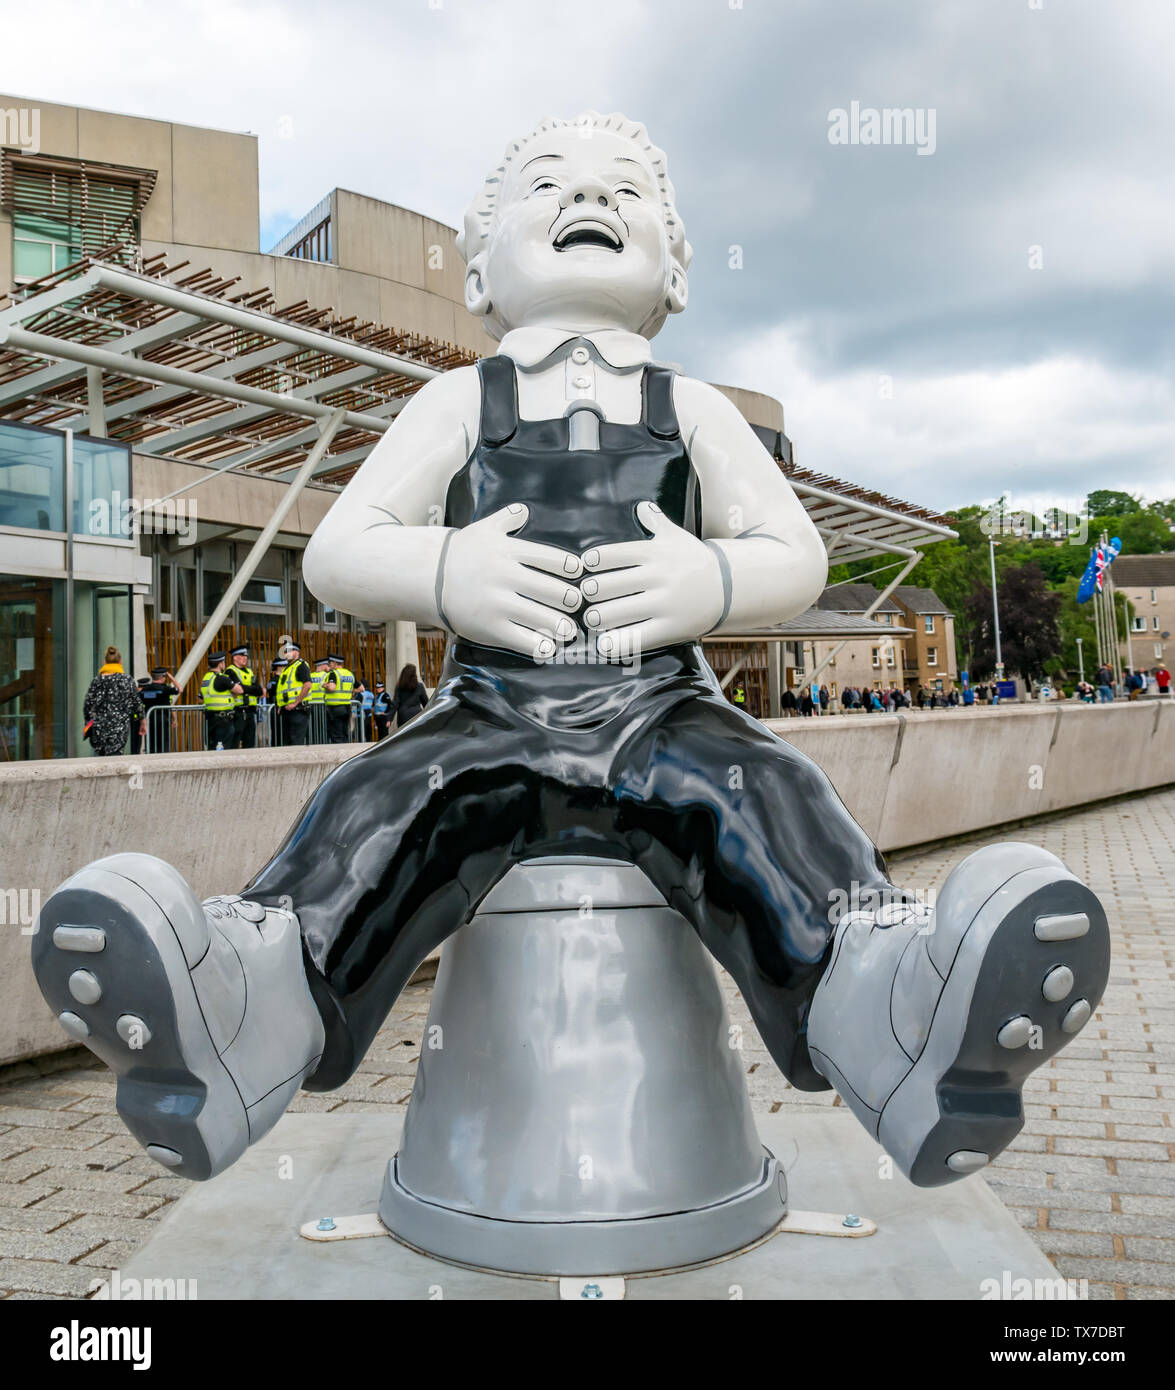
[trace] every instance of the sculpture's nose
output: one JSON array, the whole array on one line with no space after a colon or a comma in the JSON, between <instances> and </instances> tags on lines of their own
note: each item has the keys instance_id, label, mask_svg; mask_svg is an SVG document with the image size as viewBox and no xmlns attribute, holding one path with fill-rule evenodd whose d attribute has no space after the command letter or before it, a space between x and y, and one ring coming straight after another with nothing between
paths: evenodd
<instances>
[{"instance_id":1,"label":"sculpture's nose","mask_svg":"<svg viewBox=\"0 0 1175 1390\"><path fill-rule=\"evenodd\" d=\"M587 213L589 209L605 209L614 213L618 207L616 195L602 180L593 175L586 174L568 181L560 196L560 206L568 210L577 210Z\"/></svg>"}]
</instances>

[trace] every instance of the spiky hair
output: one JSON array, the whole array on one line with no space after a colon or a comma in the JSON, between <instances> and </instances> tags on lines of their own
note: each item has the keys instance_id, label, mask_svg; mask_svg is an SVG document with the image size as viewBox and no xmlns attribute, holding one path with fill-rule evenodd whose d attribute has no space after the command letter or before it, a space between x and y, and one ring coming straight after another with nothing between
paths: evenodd
<instances>
[{"instance_id":1,"label":"spiky hair","mask_svg":"<svg viewBox=\"0 0 1175 1390\"><path fill-rule=\"evenodd\" d=\"M529 144L549 132L557 130L596 129L612 132L629 140L638 146L652 169L660 196L663 216L669 236L672 255L687 270L692 254L675 202L675 191L668 176L666 154L651 142L645 127L619 113L605 115L589 110L571 120L549 117L540 122L530 133L510 142L499 165L488 175L480 192L466 210L463 229L457 236L457 250L467 263L483 249L490 237L495 219L500 191L510 167Z\"/></svg>"}]
</instances>

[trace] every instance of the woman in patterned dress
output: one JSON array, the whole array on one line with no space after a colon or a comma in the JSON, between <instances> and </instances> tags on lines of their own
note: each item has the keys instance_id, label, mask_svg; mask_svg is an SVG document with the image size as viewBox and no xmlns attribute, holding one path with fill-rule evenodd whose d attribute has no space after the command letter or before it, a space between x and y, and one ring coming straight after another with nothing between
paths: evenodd
<instances>
[{"instance_id":1,"label":"woman in patterned dress","mask_svg":"<svg viewBox=\"0 0 1175 1390\"><path fill-rule=\"evenodd\" d=\"M87 690L83 708L84 720L91 725L89 738L94 754L98 756L114 756L123 753L130 733L132 720L140 720L141 727L145 725L145 710L136 684L124 671L121 655L117 648L110 646L106 650L104 662Z\"/></svg>"}]
</instances>

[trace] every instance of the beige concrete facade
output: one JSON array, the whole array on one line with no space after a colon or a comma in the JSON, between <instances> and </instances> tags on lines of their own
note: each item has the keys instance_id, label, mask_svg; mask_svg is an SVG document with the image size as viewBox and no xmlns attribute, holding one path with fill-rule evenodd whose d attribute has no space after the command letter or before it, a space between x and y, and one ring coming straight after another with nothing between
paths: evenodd
<instances>
[{"instance_id":1,"label":"beige concrete facade","mask_svg":"<svg viewBox=\"0 0 1175 1390\"><path fill-rule=\"evenodd\" d=\"M914 631L904 639L903 666L905 684L917 695L919 690L948 692L958 684L958 664L956 652L954 617L931 591L918 589L912 586L899 586L892 597L901 612L900 623Z\"/></svg>"}]
</instances>

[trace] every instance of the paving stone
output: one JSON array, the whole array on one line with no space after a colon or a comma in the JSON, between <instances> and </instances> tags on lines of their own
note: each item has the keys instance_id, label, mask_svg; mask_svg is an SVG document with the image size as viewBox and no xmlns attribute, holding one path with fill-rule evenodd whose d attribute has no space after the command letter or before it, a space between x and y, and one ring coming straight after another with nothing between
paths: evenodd
<instances>
[{"instance_id":1,"label":"paving stone","mask_svg":"<svg viewBox=\"0 0 1175 1390\"><path fill-rule=\"evenodd\" d=\"M45 1182L39 1179L33 1179L23 1183L8 1183L0 1182L0 1207L21 1208L30 1206L56 1190L56 1184Z\"/></svg>"},{"instance_id":2,"label":"paving stone","mask_svg":"<svg viewBox=\"0 0 1175 1390\"><path fill-rule=\"evenodd\" d=\"M0 1230L0 1259L13 1258L56 1261L65 1264L70 1264L102 1242L84 1234L20 1232Z\"/></svg>"},{"instance_id":3,"label":"paving stone","mask_svg":"<svg viewBox=\"0 0 1175 1390\"><path fill-rule=\"evenodd\" d=\"M1066 1231L1048 1228L1043 1229L1032 1229L1030 1233L1033 1239L1050 1257L1059 1254L1103 1256L1113 1258L1115 1254L1114 1240L1110 1235Z\"/></svg>"},{"instance_id":4,"label":"paving stone","mask_svg":"<svg viewBox=\"0 0 1175 1390\"><path fill-rule=\"evenodd\" d=\"M64 1213L48 1211L37 1207L19 1208L0 1206L0 1231L26 1231L44 1234L61 1227L69 1221L69 1217Z\"/></svg>"},{"instance_id":5,"label":"paving stone","mask_svg":"<svg viewBox=\"0 0 1175 1390\"><path fill-rule=\"evenodd\" d=\"M1070 1278L1087 1278L1116 1283L1175 1289L1175 1265L1131 1260L1110 1261L1083 1256L1079 1257L1059 1255L1054 1262L1061 1273Z\"/></svg>"},{"instance_id":6,"label":"paving stone","mask_svg":"<svg viewBox=\"0 0 1175 1390\"><path fill-rule=\"evenodd\" d=\"M73 1188L60 1190L44 1198L40 1204L41 1209L63 1211L70 1213L92 1213L133 1217L147 1215L164 1205L163 1199L156 1197L141 1197L136 1195Z\"/></svg>"},{"instance_id":7,"label":"paving stone","mask_svg":"<svg viewBox=\"0 0 1175 1390\"><path fill-rule=\"evenodd\" d=\"M1126 1258L1175 1263L1175 1239L1162 1239L1130 1236L1123 1241Z\"/></svg>"},{"instance_id":8,"label":"paving stone","mask_svg":"<svg viewBox=\"0 0 1175 1390\"><path fill-rule=\"evenodd\" d=\"M73 1298L84 1297L91 1292L96 1276L96 1271L70 1265L27 1259L0 1259L0 1288L13 1291L60 1295Z\"/></svg>"},{"instance_id":9,"label":"paving stone","mask_svg":"<svg viewBox=\"0 0 1175 1390\"><path fill-rule=\"evenodd\" d=\"M106 1243L80 1260L78 1264L110 1272L116 1269L121 1269L130 1259L138 1245L138 1241L128 1242L112 1241Z\"/></svg>"}]
</instances>

